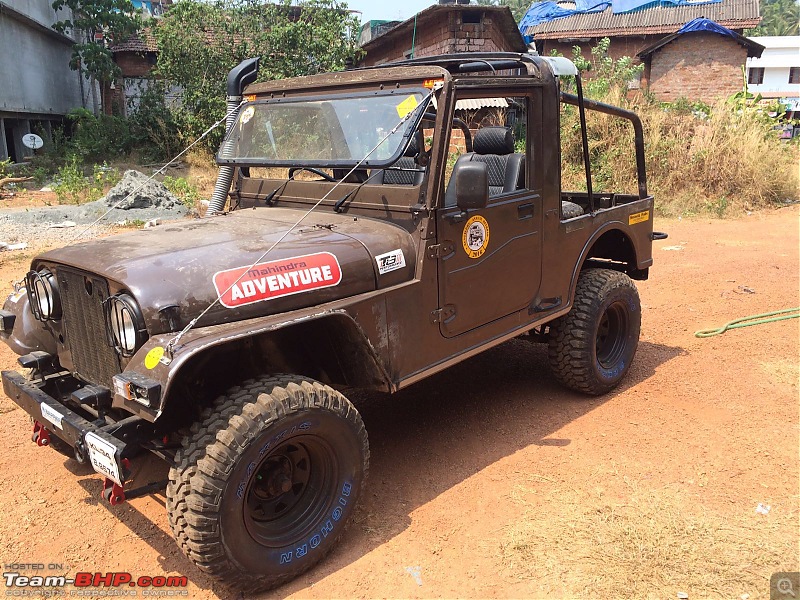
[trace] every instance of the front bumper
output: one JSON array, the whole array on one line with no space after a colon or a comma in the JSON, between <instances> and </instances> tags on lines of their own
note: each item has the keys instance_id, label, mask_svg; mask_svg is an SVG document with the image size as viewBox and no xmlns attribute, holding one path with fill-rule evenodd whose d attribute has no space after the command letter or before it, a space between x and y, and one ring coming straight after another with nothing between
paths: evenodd
<instances>
[{"instance_id":1,"label":"front bumper","mask_svg":"<svg viewBox=\"0 0 800 600\"><path fill-rule=\"evenodd\" d=\"M88 458L95 471L122 486L127 476L126 443L106 432L103 428L87 420L49 395L16 371L2 371L3 389L6 395L37 421Z\"/></svg>"}]
</instances>

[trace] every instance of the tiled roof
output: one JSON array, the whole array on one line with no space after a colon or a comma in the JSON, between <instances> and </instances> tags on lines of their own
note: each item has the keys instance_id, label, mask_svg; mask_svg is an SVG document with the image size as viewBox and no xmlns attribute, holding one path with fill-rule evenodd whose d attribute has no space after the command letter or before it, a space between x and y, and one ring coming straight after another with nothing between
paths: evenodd
<instances>
[{"instance_id":1,"label":"tiled roof","mask_svg":"<svg viewBox=\"0 0 800 600\"><path fill-rule=\"evenodd\" d=\"M115 53L118 52L157 52L158 50L156 39L148 28L138 33L133 34L126 40L112 46L111 51Z\"/></svg>"},{"instance_id":2,"label":"tiled roof","mask_svg":"<svg viewBox=\"0 0 800 600\"><path fill-rule=\"evenodd\" d=\"M579 14L557 19L528 28L524 33L538 39L548 39L659 34L674 33L686 23L698 17L704 17L732 30L755 27L760 21L758 0L724 0L719 3L650 8L623 14L613 14L611 7L600 13Z\"/></svg>"}]
</instances>

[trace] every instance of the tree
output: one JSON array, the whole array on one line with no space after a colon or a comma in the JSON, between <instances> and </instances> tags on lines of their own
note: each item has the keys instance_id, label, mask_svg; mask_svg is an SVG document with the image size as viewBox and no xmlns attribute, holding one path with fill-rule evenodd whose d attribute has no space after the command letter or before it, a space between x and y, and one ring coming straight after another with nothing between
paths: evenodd
<instances>
[{"instance_id":1,"label":"tree","mask_svg":"<svg viewBox=\"0 0 800 600\"><path fill-rule=\"evenodd\" d=\"M508 6L510 9L515 20L518 24L525 15L533 2L537 2L541 0L477 0L478 5L491 6Z\"/></svg>"},{"instance_id":2,"label":"tree","mask_svg":"<svg viewBox=\"0 0 800 600\"><path fill-rule=\"evenodd\" d=\"M173 4L154 30L159 52L156 74L182 90L180 120L189 134L196 135L224 115L227 72L243 59L261 56L259 81L342 69L349 60L356 60L360 52L357 45L358 21L347 9L345 4L332 0L311 0L298 6L291 6L289 0L270 3L259 0L213 0L206 2L185 0ZM208 143L213 148L220 138L213 135Z\"/></svg>"},{"instance_id":3,"label":"tree","mask_svg":"<svg viewBox=\"0 0 800 600\"><path fill-rule=\"evenodd\" d=\"M113 55L105 43L122 41L137 31L142 24L130 0L54 0L52 6L54 10L72 9L72 18L64 19L53 24L53 28L60 33L71 31L77 34L84 34L84 41L73 45L70 67L75 70L83 70L92 78L104 83L112 81L120 75L120 69L113 60ZM97 40L94 33L102 33L102 40Z\"/></svg>"},{"instance_id":4,"label":"tree","mask_svg":"<svg viewBox=\"0 0 800 600\"><path fill-rule=\"evenodd\" d=\"M762 20L758 27L747 31L747 35L754 36L793 36L800 35L800 3L796 0L761 0L760 9Z\"/></svg>"}]
</instances>

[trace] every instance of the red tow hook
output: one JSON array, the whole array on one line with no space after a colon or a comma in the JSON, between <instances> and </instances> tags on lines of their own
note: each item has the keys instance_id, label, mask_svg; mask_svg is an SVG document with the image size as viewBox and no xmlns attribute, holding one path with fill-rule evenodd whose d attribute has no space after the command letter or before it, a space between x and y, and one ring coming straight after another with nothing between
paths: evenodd
<instances>
[{"instance_id":1,"label":"red tow hook","mask_svg":"<svg viewBox=\"0 0 800 600\"><path fill-rule=\"evenodd\" d=\"M105 478L103 486L102 497L113 506L120 504L126 501L126 497L123 486L118 484L109 478ZM122 458L122 466L125 471L129 471L130 467L130 461L126 458Z\"/></svg>"},{"instance_id":2,"label":"red tow hook","mask_svg":"<svg viewBox=\"0 0 800 600\"><path fill-rule=\"evenodd\" d=\"M32 441L41 447L50 445L50 433L39 421L34 421L34 426L32 438Z\"/></svg>"},{"instance_id":3,"label":"red tow hook","mask_svg":"<svg viewBox=\"0 0 800 600\"><path fill-rule=\"evenodd\" d=\"M113 506L123 503L126 499L123 487L107 477L104 481L102 496L107 501Z\"/></svg>"}]
</instances>

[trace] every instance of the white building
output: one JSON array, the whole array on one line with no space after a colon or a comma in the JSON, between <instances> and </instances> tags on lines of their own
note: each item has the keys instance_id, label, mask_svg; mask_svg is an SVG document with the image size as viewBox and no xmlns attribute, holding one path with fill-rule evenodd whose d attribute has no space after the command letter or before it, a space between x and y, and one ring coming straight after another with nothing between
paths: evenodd
<instances>
[{"instance_id":1,"label":"white building","mask_svg":"<svg viewBox=\"0 0 800 600\"><path fill-rule=\"evenodd\" d=\"M760 58L748 58L746 63L747 69L748 91L754 94L760 94L765 98L782 98L793 103L792 110L800 110L800 36L766 36L749 38L765 47Z\"/></svg>"}]
</instances>

